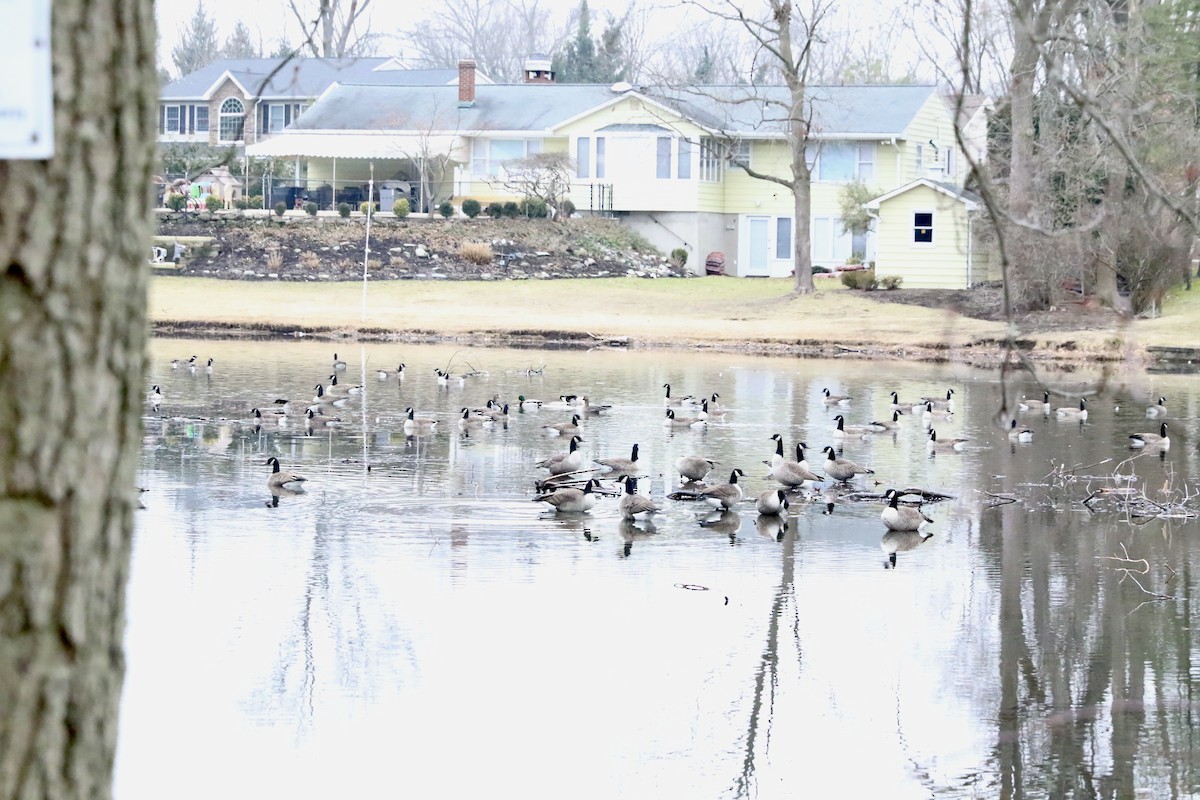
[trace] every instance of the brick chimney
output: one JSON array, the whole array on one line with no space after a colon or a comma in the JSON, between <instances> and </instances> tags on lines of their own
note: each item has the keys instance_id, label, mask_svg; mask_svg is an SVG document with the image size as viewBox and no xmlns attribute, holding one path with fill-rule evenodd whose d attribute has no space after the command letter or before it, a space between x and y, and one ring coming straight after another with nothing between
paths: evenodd
<instances>
[{"instance_id":1,"label":"brick chimney","mask_svg":"<svg viewBox=\"0 0 1200 800\"><path fill-rule=\"evenodd\" d=\"M547 55L534 53L525 59L523 71L525 83L554 83L555 73L551 67L551 60Z\"/></svg>"},{"instance_id":2,"label":"brick chimney","mask_svg":"<svg viewBox=\"0 0 1200 800\"><path fill-rule=\"evenodd\" d=\"M470 107L474 105L475 101L476 77L476 62L471 59L461 59L458 65L459 72L458 83L458 89L459 107Z\"/></svg>"}]
</instances>

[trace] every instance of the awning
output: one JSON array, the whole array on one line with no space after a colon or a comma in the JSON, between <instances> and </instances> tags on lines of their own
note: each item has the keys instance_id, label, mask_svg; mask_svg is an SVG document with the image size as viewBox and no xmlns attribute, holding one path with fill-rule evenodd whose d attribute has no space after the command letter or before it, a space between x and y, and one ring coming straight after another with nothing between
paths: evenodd
<instances>
[{"instance_id":1,"label":"awning","mask_svg":"<svg viewBox=\"0 0 1200 800\"><path fill-rule=\"evenodd\" d=\"M278 134L260 142L246 146L246 155L253 157L280 157L383 159L419 158L449 155L466 144L455 134L427 134L407 132L372 132L292 131Z\"/></svg>"}]
</instances>

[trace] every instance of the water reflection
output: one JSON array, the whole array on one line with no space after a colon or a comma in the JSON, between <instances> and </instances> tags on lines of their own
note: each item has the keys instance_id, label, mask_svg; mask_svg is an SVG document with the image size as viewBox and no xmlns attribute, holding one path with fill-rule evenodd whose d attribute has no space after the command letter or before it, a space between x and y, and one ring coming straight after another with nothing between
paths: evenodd
<instances>
[{"instance_id":1,"label":"water reflection","mask_svg":"<svg viewBox=\"0 0 1200 800\"><path fill-rule=\"evenodd\" d=\"M227 794L226 774L261 796L468 796L518 784L528 796L828 796L917 797L1182 796L1199 788L1193 749L1195 519L1135 516L1129 502L1081 503L1118 470L1150 501L1173 509L1200 470L1195 441L1200 398L1186 378L1158 377L1140 402L1092 402L1086 423L1033 412L1021 416L1036 438L1016 448L993 419L1001 399L990 374L919 365L797 361L723 355L470 351L471 376L438 384L433 367L467 375L455 348L338 347L350 385L403 361L406 380L374 380L337 410L341 426L309 426L299 420L330 364L328 344L154 341L149 372L164 398L147 412L140 513L128 602L128 681L123 699L116 795L121 800L162 793L188 798ZM893 397L944 396L953 385L954 416L937 421L938 436L971 440L964 452L930 459L921 424L842 443L832 455L875 469L840 486L791 491L788 515L752 515L757 493L776 485L763 461L771 436L832 448L833 416L855 425L890 416ZM569 445L541 428L569 420L570 410L526 403L584 391L613 408L581 419L584 457L636 454L642 488L662 509L651 522L622 520L616 474L602 475L589 513L546 513L532 499L547 473L534 465ZM949 495L926 509L936 522L923 533L889 534L880 521L880 494L888 485ZM663 427L662 385L675 395L718 396L725 414L703 432ZM1161 394L1171 398L1172 450L1129 459L1127 432L1146 429L1144 408ZM722 485L739 466L746 499L722 511L669 496ZM481 408L496 395L511 401L507 424L456 426L462 408ZM268 490L265 460L307 476L304 493ZM676 465L693 454L706 461L709 483L685 485ZM170 358L195 352L214 357L215 373L170 367ZM281 399L290 425L255 418ZM821 388L853 398L849 406L824 404ZM409 429L408 408L440 424Z\"/></svg>"}]
</instances>

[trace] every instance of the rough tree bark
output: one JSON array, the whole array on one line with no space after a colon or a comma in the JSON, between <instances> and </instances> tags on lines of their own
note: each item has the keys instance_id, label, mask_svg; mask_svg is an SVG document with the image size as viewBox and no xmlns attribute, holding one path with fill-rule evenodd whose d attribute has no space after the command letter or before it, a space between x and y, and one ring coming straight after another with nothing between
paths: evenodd
<instances>
[{"instance_id":1,"label":"rough tree bark","mask_svg":"<svg viewBox=\"0 0 1200 800\"><path fill-rule=\"evenodd\" d=\"M0 384L8 388L0 394L0 798L101 798L110 796L119 693L123 676L122 627L133 512L133 477L139 446L145 327L145 265L150 232L150 191L155 139L155 33L152 0L54 0L52 31L57 156L42 162L0 161Z\"/></svg>"}]
</instances>

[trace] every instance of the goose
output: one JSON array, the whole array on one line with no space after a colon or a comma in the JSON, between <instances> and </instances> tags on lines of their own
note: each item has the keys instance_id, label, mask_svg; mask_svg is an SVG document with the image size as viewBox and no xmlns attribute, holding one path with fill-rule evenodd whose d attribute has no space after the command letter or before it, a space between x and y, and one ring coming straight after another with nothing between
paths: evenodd
<instances>
[{"instance_id":1,"label":"goose","mask_svg":"<svg viewBox=\"0 0 1200 800\"><path fill-rule=\"evenodd\" d=\"M628 475L625 479L625 492L619 501L618 508L623 519L631 520L638 516L645 517L662 509L648 497L637 493L637 478Z\"/></svg>"},{"instance_id":2,"label":"goose","mask_svg":"<svg viewBox=\"0 0 1200 800\"><path fill-rule=\"evenodd\" d=\"M435 418L427 416L416 416L415 411L413 407L406 407L406 418L403 424L403 428L405 432L423 431L430 431L440 422Z\"/></svg>"},{"instance_id":3,"label":"goose","mask_svg":"<svg viewBox=\"0 0 1200 800\"><path fill-rule=\"evenodd\" d=\"M789 522L785 516L777 514L760 514L755 520L755 527L758 534L767 539L782 542L789 528Z\"/></svg>"},{"instance_id":4,"label":"goose","mask_svg":"<svg viewBox=\"0 0 1200 800\"><path fill-rule=\"evenodd\" d=\"M282 426L287 424L287 417L285 413L282 409L270 410L264 412L258 408L253 408L251 412L253 424L260 425L265 420L274 420L277 424Z\"/></svg>"},{"instance_id":5,"label":"goose","mask_svg":"<svg viewBox=\"0 0 1200 800\"><path fill-rule=\"evenodd\" d=\"M933 536L933 532L923 531L889 531L882 537L880 546L887 556L887 560L884 565L885 569L889 567L895 568L897 560L897 553L911 551Z\"/></svg>"},{"instance_id":6,"label":"goose","mask_svg":"<svg viewBox=\"0 0 1200 800\"><path fill-rule=\"evenodd\" d=\"M822 402L827 405L849 405L851 398L851 396L833 395L828 388L824 388L822 392L824 396Z\"/></svg>"},{"instance_id":7,"label":"goose","mask_svg":"<svg viewBox=\"0 0 1200 800\"><path fill-rule=\"evenodd\" d=\"M945 407L939 408L935 406L932 402L927 402L922 413L923 420L928 421L934 419L950 419L953 415L953 411Z\"/></svg>"},{"instance_id":8,"label":"goose","mask_svg":"<svg viewBox=\"0 0 1200 800\"><path fill-rule=\"evenodd\" d=\"M761 492L757 497L756 502L756 509L760 515L779 515L788 509L789 503L785 490L781 489L772 489Z\"/></svg>"},{"instance_id":9,"label":"goose","mask_svg":"<svg viewBox=\"0 0 1200 800\"><path fill-rule=\"evenodd\" d=\"M931 396L923 397L918 401L920 405L927 405L932 404L935 409L944 409L953 412L954 408L954 389L948 389L944 397L938 396Z\"/></svg>"},{"instance_id":10,"label":"goose","mask_svg":"<svg viewBox=\"0 0 1200 800\"><path fill-rule=\"evenodd\" d=\"M536 410L541 408L544 403L540 400L527 398L523 395L518 395L518 407L522 410Z\"/></svg>"},{"instance_id":11,"label":"goose","mask_svg":"<svg viewBox=\"0 0 1200 800\"><path fill-rule=\"evenodd\" d=\"M208 357L205 369L206 374L213 374L213 368L214 360L212 357Z\"/></svg>"},{"instance_id":12,"label":"goose","mask_svg":"<svg viewBox=\"0 0 1200 800\"><path fill-rule=\"evenodd\" d=\"M768 477L789 487L794 487L823 482L823 479L809 470L806 463L801 464L799 459L791 462L783 457L783 438L778 434L771 437L776 443L776 451L771 460L767 462L770 466ZM798 456L802 456L802 448L798 445L797 452Z\"/></svg>"},{"instance_id":13,"label":"goose","mask_svg":"<svg viewBox=\"0 0 1200 800\"><path fill-rule=\"evenodd\" d=\"M1031 398L1022 398L1018 403L1018 409L1022 412L1037 412L1039 411L1045 415L1048 415L1050 411L1050 403L1049 401L1050 393L1044 390L1041 401Z\"/></svg>"},{"instance_id":14,"label":"goose","mask_svg":"<svg viewBox=\"0 0 1200 800\"><path fill-rule=\"evenodd\" d=\"M795 461L805 469L811 469L805 457L805 449L808 447L806 443L798 441L795 447L796 456Z\"/></svg>"},{"instance_id":15,"label":"goose","mask_svg":"<svg viewBox=\"0 0 1200 800\"><path fill-rule=\"evenodd\" d=\"M924 523L930 523L934 521L923 513L919 507L908 505L901 506L898 504L901 493L894 489L890 489L885 493L884 498L889 501L881 513L880 517L885 526L892 531L917 531Z\"/></svg>"},{"instance_id":16,"label":"goose","mask_svg":"<svg viewBox=\"0 0 1200 800\"><path fill-rule=\"evenodd\" d=\"M300 488L299 485L308 479L295 473L281 471L279 459L275 457L271 457L264 463L272 467L272 471L267 481L267 486L272 489L285 488L294 490Z\"/></svg>"},{"instance_id":17,"label":"goose","mask_svg":"<svg viewBox=\"0 0 1200 800\"><path fill-rule=\"evenodd\" d=\"M706 420L695 417L677 417L675 413L672 409L667 409L662 424L667 427L676 428L705 428L707 424Z\"/></svg>"},{"instance_id":18,"label":"goose","mask_svg":"<svg viewBox=\"0 0 1200 800\"><path fill-rule=\"evenodd\" d=\"M458 422L459 430L465 430L493 424L492 418L473 414L470 409L463 407Z\"/></svg>"},{"instance_id":19,"label":"goose","mask_svg":"<svg viewBox=\"0 0 1200 800\"><path fill-rule=\"evenodd\" d=\"M674 467L681 476L689 481L701 481L715 466L717 462L698 456L683 456L675 460Z\"/></svg>"},{"instance_id":20,"label":"goose","mask_svg":"<svg viewBox=\"0 0 1200 800\"><path fill-rule=\"evenodd\" d=\"M913 403L907 403L900 400L897 392L893 390L890 394L891 398L891 409L894 411L899 410L910 409L916 405Z\"/></svg>"},{"instance_id":21,"label":"goose","mask_svg":"<svg viewBox=\"0 0 1200 800\"><path fill-rule=\"evenodd\" d=\"M451 375L449 373L444 371L439 368L435 368L435 372L437 376L437 384L440 386L448 386Z\"/></svg>"},{"instance_id":22,"label":"goose","mask_svg":"<svg viewBox=\"0 0 1200 800\"><path fill-rule=\"evenodd\" d=\"M847 482L859 474L874 474L874 470L857 464L849 460L837 457L833 447L827 446L823 451L828 455L823 467L827 476L838 481Z\"/></svg>"},{"instance_id":23,"label":"goose","mask_svg":"<svg viewBox=\"0 0 1200 800\"><path fill-rule=\"evenodd\" d=\"M1166 400L1165 396L1159 396L1157 404L1147 407L1145 413L1146 417L1151 418L1159 418L1167 416L1167 409L1165 405Z\"/></svg>"},{"instance_id":24,"label":"goose","mask_svg":"<svg viewBox=\"0 0 1200 800\"><path fill-rule=\"evenodd\" d=\"M708 420L718 420L723 419L726 413L725 409L718 407L714 408L708 399L701 400L701 409L697 414L697 419Z\"/></svg>"},{"instance_id":25,"label":"goose","mask_svg":"<svg viewBox=\"0 0 1200 800\"><path fill-rule=\"evenodd\" d=\"M744 476L744 472L739 468L735 468L731 473L728 483L710 486L692 493L694 497L703 500L715 509L730 509L743 499L742 489L737 482L738 476Z\"/></svg>"},{"instance_id":26,"label":"goose","mask_svg":"<svg viewBox=\"0 0 1200 800\"><path fill-rule=\"evenodd\" d=\"M164 396L161 391L160 385L155 384L147 395L147 399L151 404L156 406L162 402Z\"/></svg>"},{"instance_id":27,"label":"goose","mask_svg":"<svg viewBox=\"0 0 1200 800\"><path fill-rule=\"evenodd\" d=\"M847 426L844 419L843 415L839 414L834 417L836 425L832 433L833 439L843 439L848 437L861 438L865 439L872 431L866 426L853 425Z\"/></svg>"},{"instance_id":28,"label":"goose","mask_svg":"<svg viewBox=\"0 0 1200 800\"><path fill-rule=\"evenodd\" d=\"M334 417L319 413L311 407L306 411L305 418L305 424L310 427L334 427L339 425L343 422L340 417Z\"/></svg>"},{"instance_id":29,"label":"goose","mask_svg":"<svg viewBox=\"0 0 1200 800\"><path fill-rule=\"evenodd\" d=\"M604 472L616 472L628 475L639 472L640 467L638 463L639 455L639 446L636 442L632 447L631 455L628 459L619 457L604 459L594 459L595 463L605 468Z\"/></svg>"},{"instance_id":30,"label":"goose","mask_svg":"<svg viewBox=\"0 0 1200 800\"><path fill-rule=\"evenodd\" d=\"M579 428L580 418L578 414L573 414L571 420L567 422L543 425L542 429L550 435L554 436L579 433Z\"/></svg>"},{"instance_id":31,"label":"goose","mask_svg":"<svg viewBox=\"0 0 1200 800\"><path fill-rule=\"evenodd\" d=\"M193 355L192 357L188 359L187 364L189 371L194 375L197 371L199 366L197 362L197 357Z\"/></svg>"},{"instance_id":32,"label":"goose","mask_svg":"<svg viewBox=\"0 0 1200 800\"><path fill-rule=\"evenodd\" d=\"M497 402L492 402L492 406L485 414L491 418L493 422L498 422L506 425L510 416L509 411L509 404L502 405Z\"/></svg>"},{"instance_id":33,"label":"goose","mask_svg":"<svg viewBox=\"0 0 1200 800\"><path fill-rule=\"evenodd\" d=\"M543 502L553 507L556 512L577 513L583 513L591 510L595 506L594 480L588 480L583 489L569 487L559 488L552 492L544 493L533 498L535 502Z\"/></svg>"},{"instance_id":34,"label":"goose","mask_svg":"<svg viewBox=\"0 0 1200 800\"><path fill-rule=\"evenodd\" d=\"M694 405L694 399L689 395L681 397L672 397L670 383L664 383L663 388L665 389L664 406L671 406Z\"/></svg>"},{"instance_id":35,"label":"goose","mask_svg":"<svg viewBox=\"0 0 1200 800\"><path fill-rule=\"evenodd\" d=\"M395 370L387 369L379 369L375 372L380 380L385 380L390 377L394 376L401 380L403 380L405 376L405 364L401 362Z\"/></svg>"},{"instance_id":36,"label":"goose","mask_svg":"<svg viewBox=\"0 0 1200 800\"><path fill-rule=\"evenodd\" d=\"M606 411L612 410L611 404L592 404L587 395L583 395L580 399L577 405L578 409L578 413L584 416L591 415L599 415Z\"/></svg>"},{"instance_id":37,"label":"goose","mask_svg":"<svg viewBox=\"0 0 1200 800\"><path fill-rule=\"evenodd\" d=\"M1129 434L1130 447L1136 449L1145 448L1149 448L1167 451L1170 447L1170 439L1167 433L1167 422L1162 422L1158 433L1150 433L1148 432Z\"/></svg>"},{"instance_id":38,"label":"goose","mask_svg":"<svg viewBox=\"0 0 1200 800\"><path fill-rule=\"evenodd\" d=\"M709 409L710 413L723 415L729 409L719 403L719 395L717 392L713 392L709 399Z\"/></svg>"},{"instance_id":39,"label":"goose","mask_svg":"<svg viewBox=\"0 0 1200 800\"><path fill-rule=\"evenodd\" d=\"M968 440L959 438L947 439L938 440L936 429L931 428L929 438L927 442L927 449L930 453L947 452L960 452L964 447Z\"/></svg>"},{"instance_id":40,"label":"goose","mask_svg":"<svg viewBox=\"0 0 1200 800\"><path fill-rule=\"evenodd\" d=\"M568 452L553 455L539 462L535 466L548 469L551 475L560 475L576 471L582 466L583 460L582 452L577 449L582 439L576 435L570 439Z\"/></svg>"},{"instance_id":41,"label":"goose","mask_svg":"<svg viewBox=\"0 0 1200 800\"><path fill-rule=\"evenodd\" d=\"M895 431L899 430L902 426L900 419L901 413L898 408L893 410L892 420L872 421L867 427L877 432Z\"/></svg>"},{"instance_id":42,"label":"goose","mask_svg":"<svg viewBox=\"0 0 1200 800\"><path fill-rule=\"evenodd\" d=\"M1018 428L1016 419L1012 419L1008 436L1009 440L1022 443L1028 443L1033 441L1033 431L1027 428Z\"/></svg>"},{"instance_id":43,"label":"goose","mask_svg":"<svg viewBox=\"0 0 1200 800\"><path fill-rule=\"evenodd\" d=\"M334 353L332 365L332 368L336 370L343 370L347 369L347 364L344 360L340 360L337 353Z\"/></svg>"},{"instance_id":44,"label":"goose","mask_svg":"<svg viewBox=\"0 0 1200 800\"><path fill-rule=\"evenodd\" d=\"M1086 421L1088 414L1086 407L1086 400L1081 397L1078 408L1068 407L1056 408L1055 413L1058 418Z\"/></svg>"},{"instance_id":45,"label":"goose","mask_svg":"<svg viewBox=\"0 0 1200 800\"><path fill-rule=\"evenodd\" d=\"M317 406L326 406L330 405L337 406L344 406L347 402L348 398L343 396L338 397L328 394L322 384L317 384L315 387L316 394L313 401Z\"/></svg>"},{"instance_id":46,"label":"goose","mask_svg":"<svg viewBox=\"0 0 1200 800\"><path fill-rule=\"evenodd\" d=\"M171 369L176 370L181 366L186 365L191 363L195 361L196 356L192 356L190 360L172 359L170 363L171 363Z\"/></svg>"},{"instance_id":47,"label":"goose","mask_svg":"<svg viewBox=\"0 0 1200 800\"><path fill-rule=\"evenodd\" d=\"M358 394L362 392L363 386L355 384L340 384L335 373L330 376L330 383L327 388L327 393L338 395L343 395Z\"/></svg>"}]
</instances>

